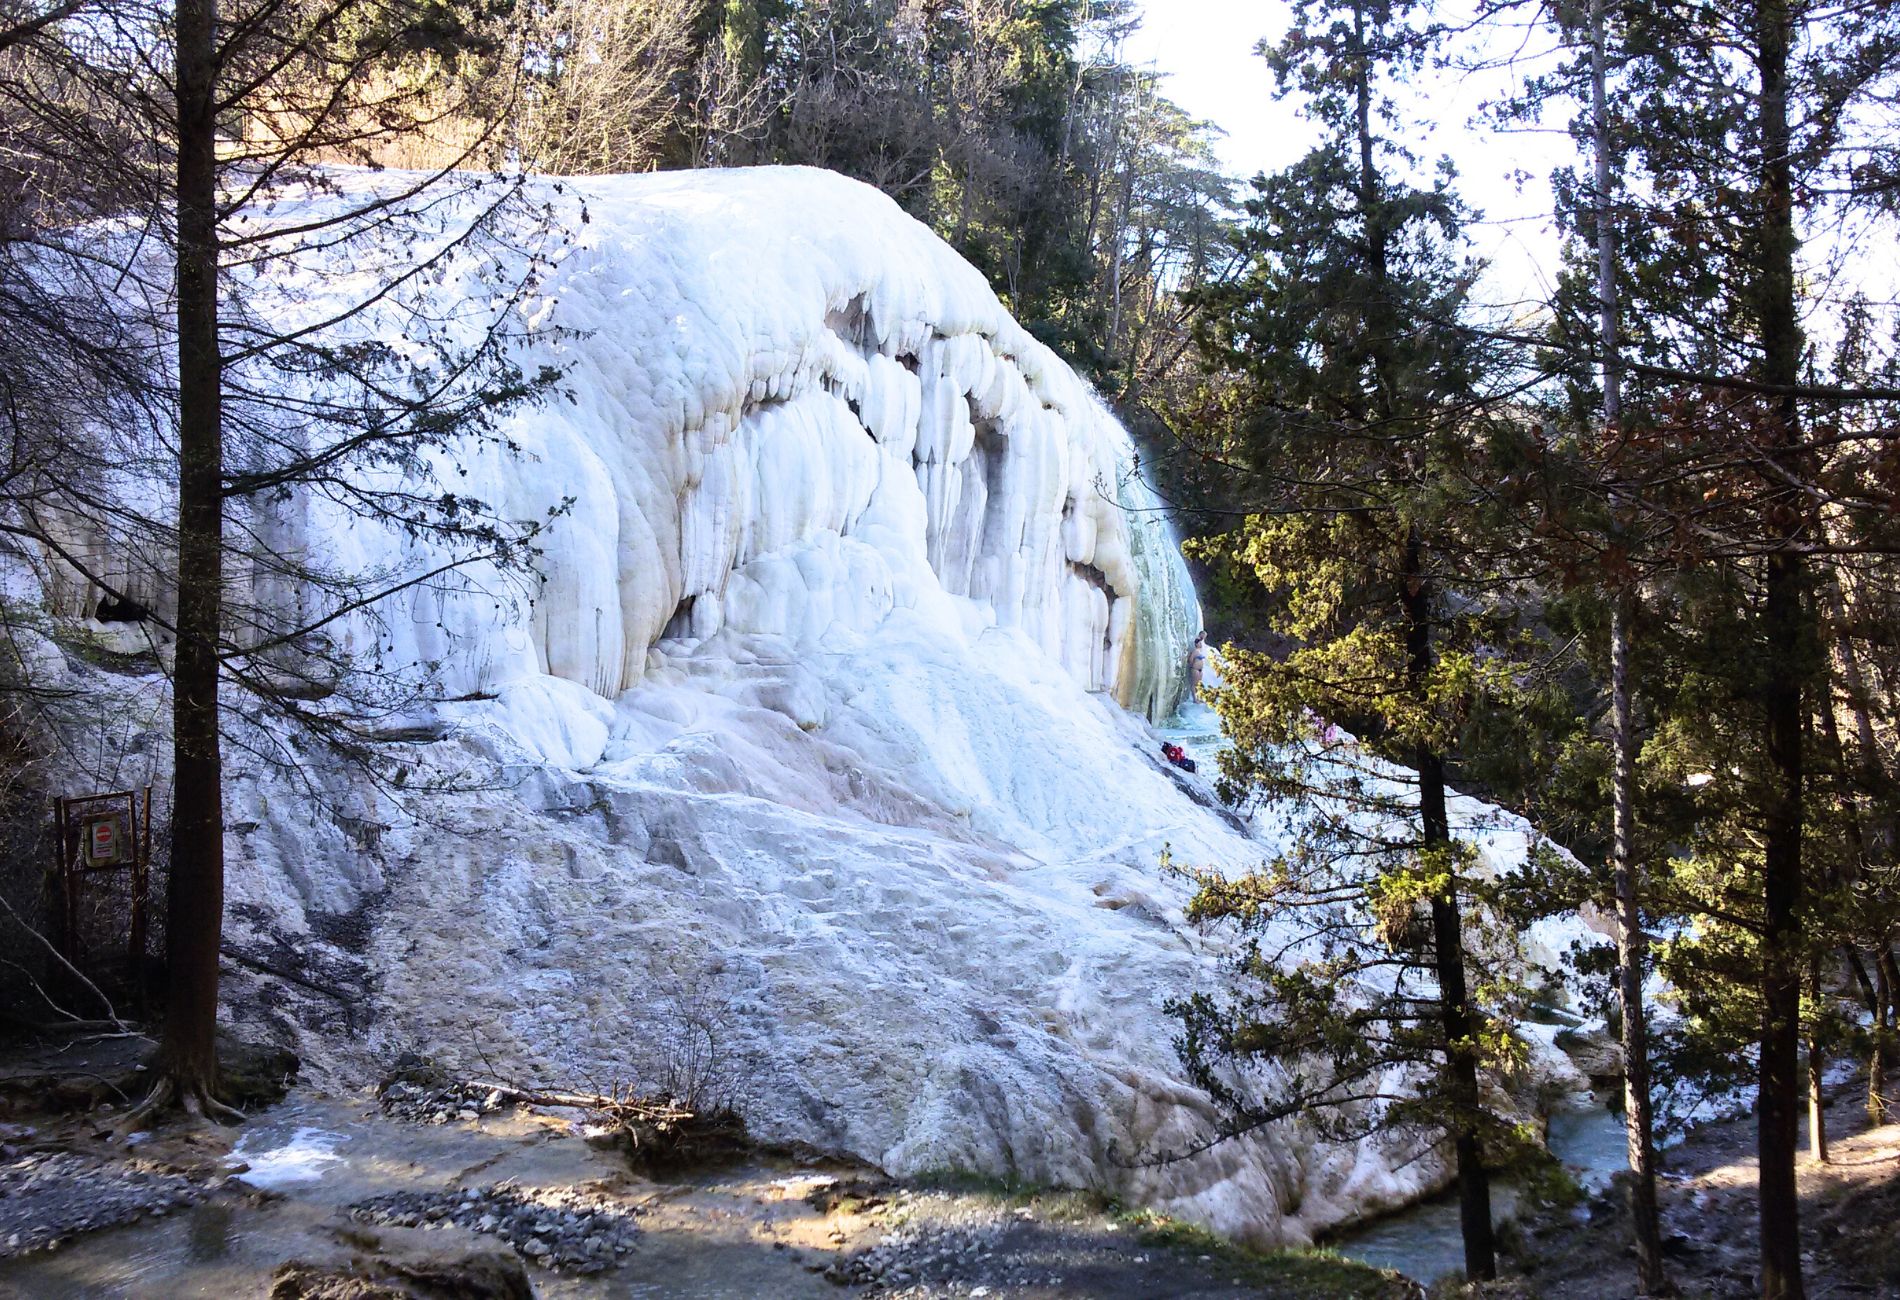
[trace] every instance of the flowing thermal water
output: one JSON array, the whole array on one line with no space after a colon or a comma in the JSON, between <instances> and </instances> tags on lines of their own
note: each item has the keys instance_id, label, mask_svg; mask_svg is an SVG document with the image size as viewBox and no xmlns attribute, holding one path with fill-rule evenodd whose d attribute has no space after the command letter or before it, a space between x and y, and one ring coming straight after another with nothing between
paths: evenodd
<instances>
[{"instance_id":1,"label":"flowing thermal water","mask_svg":"<svg viewBox=\"0 0 1900 1300\"><path fill-rule=\"evenodd\" d=\"M1330 1244L1346 1257L1379 1267L1397 1270L1427 1285L1464 1272L1464 1255L1456 1193L1446 1193L1342 1234ZM1626 1132L1622 1118L1588 1096L1551 1114L1546 1137L1548 1148L1583 1189L1593 1193L1605 1189L1614 1175L1628 1170ZM1493 1187L1493 1215L1499 1222L1513 1218L1520 1191L1508 1180Z\"/></svg>"},{"instance_id":2,"label":"flowing thermal water","mask_svg":"<svg viewBox=\"0 0 1900 1300\"><path fill-rule=\"evenodd\" d=\"M1135 632L1138 644L1134 675L1127 705L1159 724L1166 724L1187 699L1188 651L1202 627L1201 610L1170 511L1147 478L1137 458L1125 458L1118 472L1116 497L1129 533L1138 602Z\"/></svg>"}]
</instances>

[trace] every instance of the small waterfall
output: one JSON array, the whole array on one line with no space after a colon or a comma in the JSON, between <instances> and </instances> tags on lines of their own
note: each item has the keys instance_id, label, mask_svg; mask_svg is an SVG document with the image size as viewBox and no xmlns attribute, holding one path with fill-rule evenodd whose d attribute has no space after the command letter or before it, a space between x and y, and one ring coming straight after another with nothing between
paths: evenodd
<instances>
[{"instance_id":1,"label":"small waterfall","mask_svg":"<svg viewBox=\"0 0 1900 1300\"><path fill-rule=\"evenodd\" d=\"M1124 447L1114 489L1128 531L1131 560L1138 580L1133 689L1126 695L1129 707L1159 724L1171 717L1183 701L1187 686L1189 651L1203 624L1195 589L1169 511L1140 468L1132 441Z\"/></svg>"}]
</instances>

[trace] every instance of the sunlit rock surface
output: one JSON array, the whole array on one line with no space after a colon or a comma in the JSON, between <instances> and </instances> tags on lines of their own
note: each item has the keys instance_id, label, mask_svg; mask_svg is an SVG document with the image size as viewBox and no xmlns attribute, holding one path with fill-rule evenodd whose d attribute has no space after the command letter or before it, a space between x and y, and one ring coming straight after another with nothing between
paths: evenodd
<instances>
[{"instance_id":1,"label":"sunlit rock surface","mask_svg":"<svg viewBox=\"0 0 1900 1300\"><path fill-rule=\"evenodd\" d=\"M1159 514L1126 509L1155 503L1135 475L1129 438L1089 388L1010 317L976 271L882 195L830 173L806 169L762 169L590 180L548 196L563 234L521 315L545 342L529 359L566 367L559 397L512 418L503 431L519 452L462 458L450 483L516 519L566 509L547 537L538 592L500 581L474 600L417 598L407 625L383 631L387 655L442 662L449 695L545 673L611 699L644 680L655 644L702 647L773 636L801 651L844 645L904 609L940 625L946 636L1012 630L1083 685L1148 714L1164 717L1180 695L1185 647L1199 624L1191 590ZM326 535L323 509L288 527Z\"/></svg>"},{"instance_id":2,"label":"sunlit rock surface","mask_svg":"<svg viewBox=\"0 0 1900 1300\"><path fill-rule=\"evenodd\" d=\"M1182 861L1236 868L1270 854L1161 763L1148 722L1174 708L1199 615L1176 547L1119 426L1087 387L1012 320L976 272L881 194L822 171L771 169L535 184L561 230L521 317L531 337L524 363L565 366L560 394L508 417L497 440L440 459L455 486L511 517L550 519L532 575L485 571L415 587L331 629L363 662L432 667L440 698L390 743L409 787L463 786L400 803L348 767L315 757L295 776L234 750L229 842L231 943L314 971L349 994L302 999L234 966L228 982L346 1080L412 1049L466 1068L599 1088L614 1083L732 1095L758 1136L850 1152L902 1175L945 1166L1112 1191L1259 1241L1285 1241L1419 1193L1443 1168L1412 1150L1318 1145L1289 1124L1175 1164L1146 1161L1206 1131L1206 1100L1182 1085L1163 1002L1215 980L1216 960L1181 918L1187 890L1157 868L1165 847ZM425 572L440 556L306 492L252 522L274 547L366 571ZM120 677L128 727L163 728L162 679ZM478 290L484 269L451 258L435 276L446 306ZM284 281L284 295L359 292L372 260L332 280ZM54 564L47 597L71 615L97 596ZM76 526L73 547L114 572L111 537ZM1522 854L1521 827L1489 831L1500 863ZM45 648L43 675L86 672Z\"/></svg>"}]
</instances>

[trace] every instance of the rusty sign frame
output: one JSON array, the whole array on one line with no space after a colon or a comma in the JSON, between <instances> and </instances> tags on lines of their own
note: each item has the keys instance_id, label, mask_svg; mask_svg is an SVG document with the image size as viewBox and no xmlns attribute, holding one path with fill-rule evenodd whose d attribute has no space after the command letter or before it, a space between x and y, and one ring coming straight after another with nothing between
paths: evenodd
<instances>
[{"instance_id":1,"label":"rusty sign frame","mask_svg":"<svg viewBox=\"0 0 1900 1300\"><path fill-rule=\"evenodd\" d=\"M54 875L61 923L58 934L60 955L75 966L79 966L80 892L89 877L121 872L130 872L131 911L127 947L128 968L135 982L146 952L151 836L152 788L54 799ZM94 864L85 859L90 825L118 814L129 856L110 863Z\"/></svg>"}]
</instances>

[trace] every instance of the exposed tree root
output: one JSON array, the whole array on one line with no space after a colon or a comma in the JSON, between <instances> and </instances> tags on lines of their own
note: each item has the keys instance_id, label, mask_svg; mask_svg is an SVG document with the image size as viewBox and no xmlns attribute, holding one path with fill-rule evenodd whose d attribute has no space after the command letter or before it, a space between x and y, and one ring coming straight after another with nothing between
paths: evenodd
<instances>
[{"instance_id":1,"label":"exposed tree root","mask_svg":"<svg viewBox=\"0 0 1900 1300\"><path fill-rule=\"evenodd\" d=\"M164 1111L171 1102L177 1090L175 1081L167 1075L160 1077L145 1098L136 1104L120 1118L114 1129L115 1135L121 1138L147 1127L147 1121Z\"/></svg>"},{"instance_id":2,"label":"exposed tree root","mask_svg":"<svg viewBox=\"0 0 1900 1300\"><path fill-rule=\"evenodd\" d=\"M181 1112L194 1124L210 1122L222 1125L242 1124L247 1117L240 1111L221 1102L202 1083L184 1084L171 1074L163 1074L157 1079L149 1093L122 1116L114 1127L115 1134L122 1138L134 1132L149 1128L153 1122L175 1109Z\"/></svg>"},{"instance_id":3,"label":"exposed tree root","mask_svg":"<svg viewBox=\"0 0 1900 1300\"><path fill-rule=\"evenodd\" d=\"M187 1113L222 1125L231 1126L243 1124L248 1118L241 1110L224 1103L206 1091L194 1091L186 1096L184 1105Z\"/></svg>"}]
</instances>

